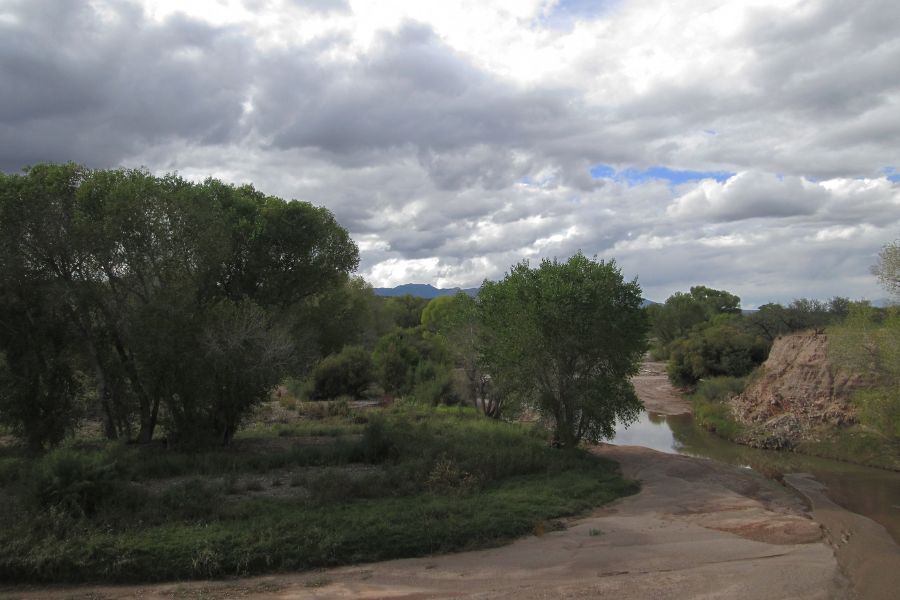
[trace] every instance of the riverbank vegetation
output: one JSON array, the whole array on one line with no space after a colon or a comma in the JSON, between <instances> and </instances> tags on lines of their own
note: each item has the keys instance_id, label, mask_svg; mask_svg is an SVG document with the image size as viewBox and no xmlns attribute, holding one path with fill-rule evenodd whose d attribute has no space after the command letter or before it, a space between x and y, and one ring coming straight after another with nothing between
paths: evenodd
<instances>
[{"instance_id":1,"label":"riverbank vegetation","mask_svg":"<svg viewBox=\"0 0 900 600\"><path fill-rule=\"evenodd\" d=\"M0 578L6 581L145 581L232 576L321 567L490 546L521 535L556 527L552 520L581 512L637 489L620 477L614 464L577 449L555 450L547 446L544 430L532 425L519 425L483 418L470 408L430 408L408 405L383 412L374 409L318 420L302 417L277 427L259 428L238 436L229 447L190 453L171 453L157 447L128 446L117 442L68 445L37 458L6 454L3 460L4 509L0 531Z\"/></svg>"},{"instance_id":2,"label":"riverbank vegetation","mask_svg":"<svg viewBox=\"0 0 900 600\"><path fill-rule=\"evenodd\" d=\"M616 265L577 254L566 261L515 264L503 280L485 286L475 299L463 294L433 302L413 297L376 298L370 285L351 275L359 260L357 247L328 210L303 202L287 201L211 179L198 183L138 170L92 170L70 165L40 165L0 179L0 496L0 578L13 581L150 580L227 576L326 566L480 547L553 526L550 522L635 491L611 465L577 448L578 442L610 435L616 420L630 420L641 408L627 377L636 372L647 343L638 283L625 281Z\"/></svg>"}]
</instances>

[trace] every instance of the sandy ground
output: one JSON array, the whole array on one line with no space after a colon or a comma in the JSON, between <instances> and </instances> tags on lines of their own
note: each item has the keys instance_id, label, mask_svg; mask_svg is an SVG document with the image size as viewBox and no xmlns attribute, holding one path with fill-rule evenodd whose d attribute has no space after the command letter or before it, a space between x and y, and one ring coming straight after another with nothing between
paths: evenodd
<instances>
[{"instance_id":1,"label":"sandy ground","mask_svg":"<svg viewBox=\"0 0 900 600\"><path fill-rule=\"evenodd\" d=\"M666 375L666 364L662 362L644 362L638 375L631 380L639 397L643 402L647 411L660 414L671 415L690 413L691 409L690 403L673 388Z\"/></svg>"},{"instance_id":2,"label":"sandy ground","mask_svg":"<svg viewBox=\"0 0 900 600\"><path fill-rule=\"evenodd\" d=\"M809 499L812 506L812 516L823 525L828 540L833 547L839 564L850 579L857 597L868 600L892 600L900 597L900 549L885 528L872 520L846 510L833 502L823 492L823 486L806 474L785 475L785 481Z\"/></svg>"},{"instance_id":3,"label":"sandy ground","mask_svg":"<svg viewBox=\"0 0 900 600\"><path fill-rule=\"evenodd\" d=\"M621 600L644 598L801 599L850 598L856 596L851 583L843 574L820 524L810 518L800 496L755 473L711 461L660 453L646 448L604 445L594 451L620 462L624 475L642 482L640 494L618 500L587 517L570 521L565 530L524 538L503 547L480 551L352 566L312 573L286 574L219 582L196 582L147 586L113 586L34 588L0 588L0 597L56 599L256 598L363 599L494 598L614 598ZM634 382L649 410L674 414L690 411L688 405L668 385L660 369L651 363ZM817 512L824 510L812 499Z\"/></svg>"}]
</instances>

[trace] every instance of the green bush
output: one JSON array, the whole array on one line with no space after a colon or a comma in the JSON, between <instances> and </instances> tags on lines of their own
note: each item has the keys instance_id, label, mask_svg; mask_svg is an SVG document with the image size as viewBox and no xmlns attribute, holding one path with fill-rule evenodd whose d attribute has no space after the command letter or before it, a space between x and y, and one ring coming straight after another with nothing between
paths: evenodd
<instances>
[{"instance_id":1,"label":"green bush","mask_svg":"<svg viewBox=\"0 0 900 600\"><path fill-rule=\"evenodd\" d=\"M320 362L313 371L310 398L315 400L332 399L341 396L349 396L353 398L361 398L373 380L373 367L371 355L364 349L358 346L347 346L339 353L327 357Z\"/></svg>"},{"instance_id":2,"label":"green bush","mask_svg":"<svg viewBox=\"0 0 900 600\"><path fill-rule=\"evenodd\" d=\"M695 392L690 396L695 420L698 424L724 438L734 440L743 432L743 428L734 420L727 400L741 393L746 386L747 378L729 377L716 377L701 381L697 387Z\"/></svg>"},{"instance_id":3,"label":"green bush","mask_svg":"<svg viewBox=\"0 0 900 600\"><path fill-rule=\"evenodd\" d=\"M117 488L122 485L122 474L117 464L109 461L107 455L100 453L82 453L66 448L51 451L37 463L32 474L32 503L40 510L61 512L75 518L93 516L102 504L113 496Z\"/></svg>"},{"instance_id":4,"label":"green bush","mask_svg":"<svg viewBox=\"0 0 900 600\"><path fill-rule=\"evenodd\" d=\"M696 384L702 379L714 377L742 377L747 375L766 358L769 347L764 339L747 333L733 320L724 320L693 332L689 337L676 340L671 344L667 369L670 380L676 385L688 387Z\"/></svg>"},{"instance_id":5,"label":"green bush","mask_svg":"<svg viewBox=\"0 0 900 600\"><path fill-rule=\"evenodd\" d=\"M435 406L441 404L450 405L459 404L459 398L457 394L451 369L445 365L428 360L422 360L415 369L415 385L412 391L412 396L416 401Z\"/></svg>"}]
</instances>

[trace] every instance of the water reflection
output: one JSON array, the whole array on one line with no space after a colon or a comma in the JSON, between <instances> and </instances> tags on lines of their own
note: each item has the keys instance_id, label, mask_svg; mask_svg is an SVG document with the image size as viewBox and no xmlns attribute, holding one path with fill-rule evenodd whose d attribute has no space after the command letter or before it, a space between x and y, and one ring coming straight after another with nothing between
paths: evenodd
<instances>
[{"instance_id":1,"label":"water reflection","mask_svg":"<svg viewBox=\"0 0 900 600\"><path fill-rule=\"evenodd\" d=\"M871 518L884 526L900 544L900 473L790 453L760 450L728 442L694 425L691 414L668 416L654 413L643 413L637 422L628 427L617 425L615 437L610 441L615 444L644 446L663 452L708 458L735 465L748 466L770 477L785 473L802 472L809 473L828 488L828 497L847 509Z\"/></svg>"}]
</instances>

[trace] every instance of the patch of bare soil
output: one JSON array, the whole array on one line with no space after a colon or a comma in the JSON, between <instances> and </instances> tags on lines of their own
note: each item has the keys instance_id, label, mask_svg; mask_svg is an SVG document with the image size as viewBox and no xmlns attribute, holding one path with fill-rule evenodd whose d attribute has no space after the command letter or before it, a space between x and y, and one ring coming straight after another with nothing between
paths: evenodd
<instances>
[{"instance_id":1,"label":"patch of bare soil","mask_svg":"<svg viewBox=\"0 0 900 600\"><path fill-rule=\"evenodd\" d=\"M768 357L757 375L744 392L730 401L733 413L738 421L751 428L743 442L753 446L774 449L792 449L799 441L815 436L815 432L822 426L841 426L856 422L856 414L850 399L853 392L865 384L859 375L835 368L828 359L828 343L826 335L809 333L788 335L776 339Z\"/></svg>"},{"instance_id":2,"label":"patch of bare soil","mask_svg":"<svg viewBox=\"0 0 900 600\"><path fill-rule=\"evenodd\" d=\"M588 517L570 521L566 529L521 539L508 546L480 551L352 566L311 573L287 574L222 582L202 582L138 586L106 586L0 589L12 597L50 599L79 597L102 599L238 598L327 599L362 598L514 598L518 599L615 597L623 600L639 598L818 599L850 597L847 584L838 569L832 550L821 539L821 528L804 514L801 501L776 483L748 471L700 459L664 454L638 447L599 446L596 453L619 461L626 476L642 481L642 493L618 501Z\"/></svg>"},{"instance_id":3,"label":"patch of bare soil","mask_svg":"<svg viewBox=\"0 0 900 600\"><path fill-rule=\"evenodd\" d=\"M647 411L660 414L673 415L691 413L691 405L682 395L668 380L665 363L648 361L642 364L639 374L631 379L638 397L642 400Z\"/></svg>"}]
</instances>

